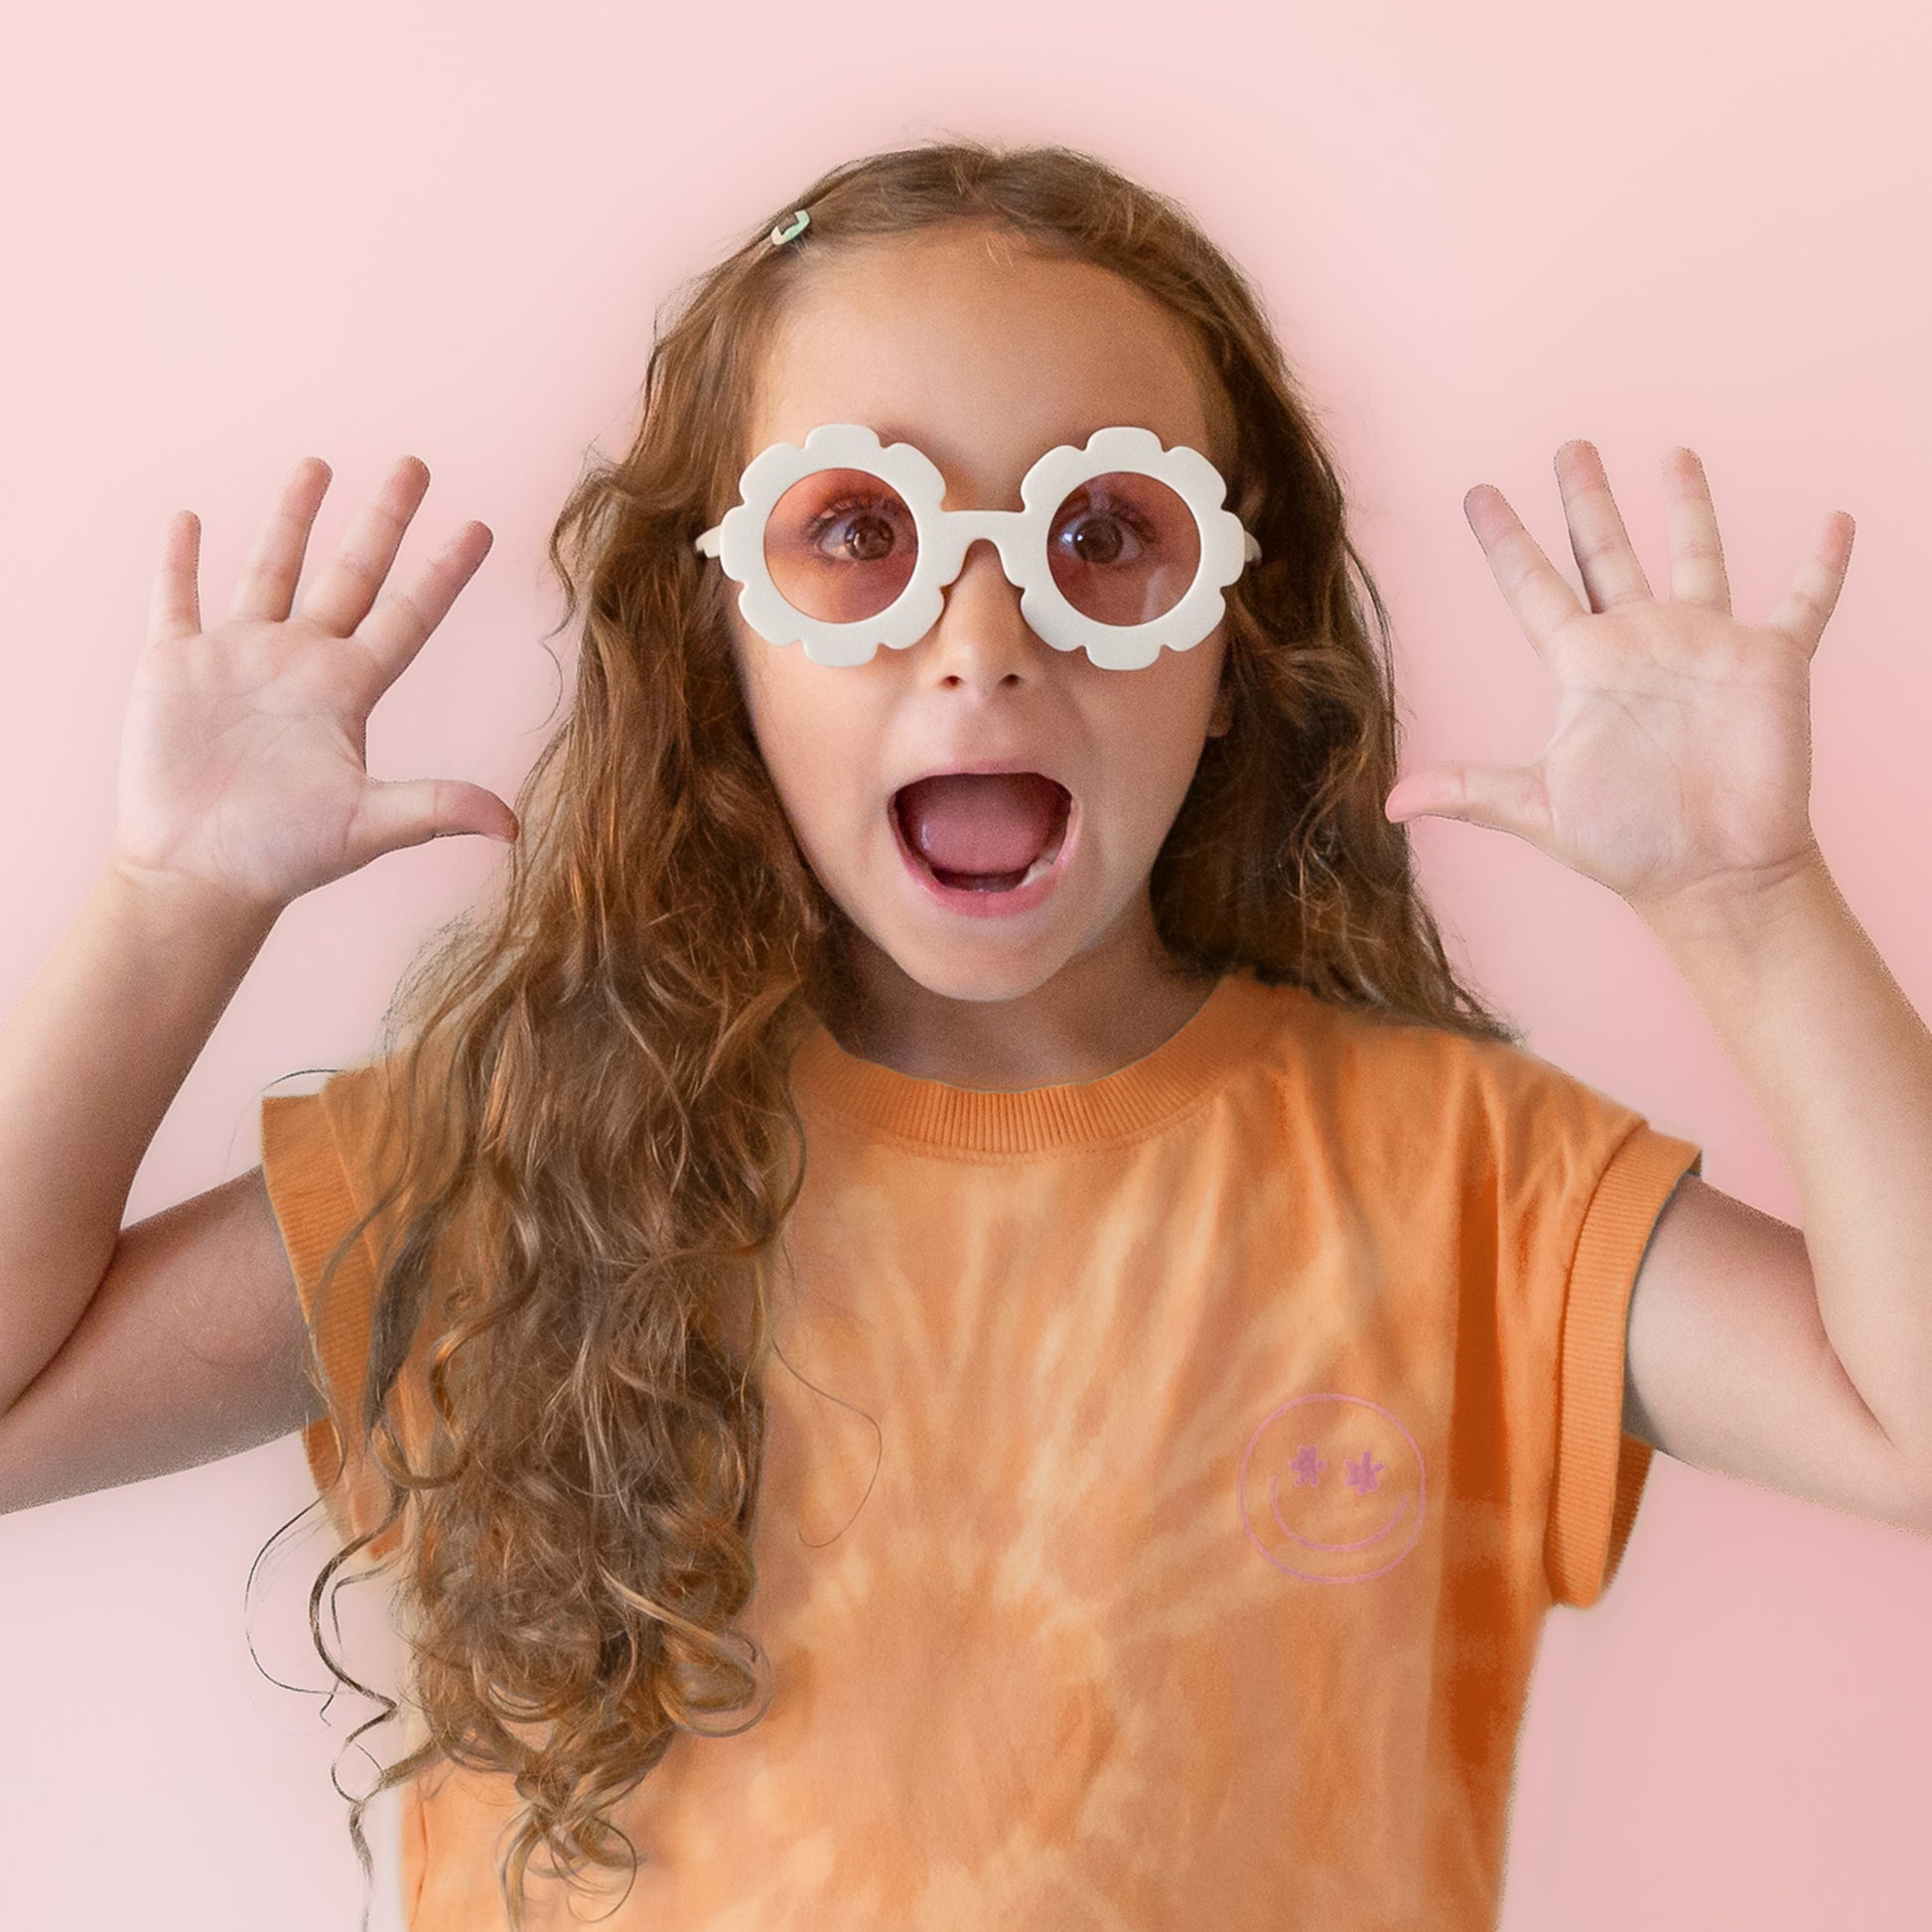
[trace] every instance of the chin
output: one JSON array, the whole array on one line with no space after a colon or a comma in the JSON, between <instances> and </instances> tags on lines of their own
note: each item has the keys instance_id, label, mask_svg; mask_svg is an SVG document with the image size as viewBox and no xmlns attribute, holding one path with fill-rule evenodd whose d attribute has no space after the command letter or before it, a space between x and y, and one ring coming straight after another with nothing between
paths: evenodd
<instances>
[{"instance_id":1,"label":"chin","mask_svg":"<svg viewBox=\"0 0 1932 1932\"><path fill-rule=\"evenodd\" d=\"M955 946L951 958L928 957L918 950L887 953L899 971L935 997L973 1003L997 1003L1021 999L1047 983L1067 962L1063 959L1001 959L990 957L977 961L961 959Z\"/></svg>"}]
</instances>

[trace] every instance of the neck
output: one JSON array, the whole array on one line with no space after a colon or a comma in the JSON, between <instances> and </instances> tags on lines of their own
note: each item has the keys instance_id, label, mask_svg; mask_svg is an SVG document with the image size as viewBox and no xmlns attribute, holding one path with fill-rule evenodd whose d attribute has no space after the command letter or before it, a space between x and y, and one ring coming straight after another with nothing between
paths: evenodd
<instances>
[{"instance_id":1,"label":"neck","mask_svg":"<svg viewBox=\"0 0 1932 1932\"><path fill-rule=\"evenodd\" d=\"M1041 985L1011 998L972 1000L943 996L922 985L855 927L848 930L850 993L839 1012L825 1016L828 1029L845 1052L904 1074L985 1091L1012 1091L1099 1079L1151 1053L1194 1016L1214 987L1214 975L1184 972L1160 943L1149 906L1115 933L1069 960Z\"/></svg>"}]
</instances>

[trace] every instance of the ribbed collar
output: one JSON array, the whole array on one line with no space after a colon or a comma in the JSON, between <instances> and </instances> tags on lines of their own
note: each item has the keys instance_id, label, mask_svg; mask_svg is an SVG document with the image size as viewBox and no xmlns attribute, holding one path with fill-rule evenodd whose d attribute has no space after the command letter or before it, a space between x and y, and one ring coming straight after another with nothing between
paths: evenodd
<instances>
[{"instance_id":1,"label":"ribbed collar","mask_svg":"<svg viewBox=\"0 0 1932 1932\"><path fill-rule=\"evenodd\" d=\"M1178 1113L1247 1060L1270 1026L1280 1024L1283 997L1293 998L1296 989L1263 987L1246 968L1223 976L1195 1014L1163 1043L1139 1059L1098 1079L1009 1092L973 1089L909 1075L847 1053L821 1024L802 1041L792 1062L793 1089L803 1110L836 1117L864 1130L939 1152L991 1155L1023 1154L1110 1141L1143 1133Z\"/></svg>"}]
</instances>

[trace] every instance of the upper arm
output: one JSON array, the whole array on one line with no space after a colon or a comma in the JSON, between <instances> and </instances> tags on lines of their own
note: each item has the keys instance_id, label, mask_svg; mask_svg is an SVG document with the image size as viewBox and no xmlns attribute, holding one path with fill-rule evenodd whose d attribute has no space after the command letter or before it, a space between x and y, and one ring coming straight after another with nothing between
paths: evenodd
<instances>
[{"instance_id":1,"label":"upper arm","mask_svg":"<svg viewBox=\"0 0 1932 1932\"><path fill-rule=\"evenodd\" d=\"M68 1340L0 1420L0 1513L134 1481L224 1457L295 1431L324 1412L307 1370L307 1329L289 1260L259 1167L123 1230L101 1285Z\"/></svg>"},{"instance_id":2,"label":"upper arm","mask_svg":"<svg viewBox=\"0 0 1932 1932\"><path fill-rule=\"evenodd\" d=\"M1692 1465L1905 1528L1932 1533L1932 1507L1923 1481L1895 1451L1844 1369L1824 1327L1802 1232L1686 1174L1658 1218L1632 1291L1627 1327L1623 1427L1629 1434Z\"/></svg>"}]
</instances>

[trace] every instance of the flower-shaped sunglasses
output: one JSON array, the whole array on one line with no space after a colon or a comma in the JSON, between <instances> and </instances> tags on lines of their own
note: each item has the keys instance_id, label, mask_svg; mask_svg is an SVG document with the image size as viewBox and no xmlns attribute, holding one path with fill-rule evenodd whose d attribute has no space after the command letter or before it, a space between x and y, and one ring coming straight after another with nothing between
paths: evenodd
<instances>
[{"instance_id":1,"label":"flower-shaped sunglasses","mask_svg":"<svg viewBox=\"0 0 1932 1932\"><path fill-rule=\"evenodd\" d=\"M869 662L879 645L905 649L930 631L974 539L992 540L1030 627L1054 649L1085 649L1094 665L1111 669L1145 668L1163 648L1186 650L1210 634L1225 611L1222 591L1261 555L1259 544L1224 503L1226 483L1205 456L1181 444L1168 449L1145 427L1117 426L1097 430L1082 448L1062 445L1043 454L1023 478L1021 510L946 510L944 478L930 459L907 442L881 446L873 430L853 423L812 428L802 446L775 442L751 461L740 480L740 502L695 542L741 589L738 608L754 631L776 646L799 640L812 662L848 666Z\"/></svg>"}]
</instances>

